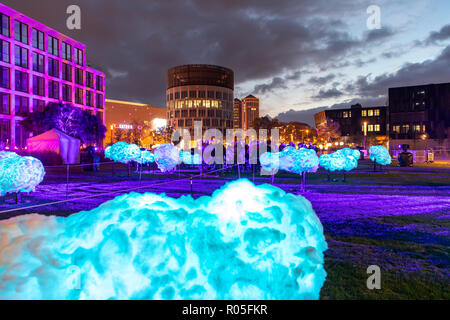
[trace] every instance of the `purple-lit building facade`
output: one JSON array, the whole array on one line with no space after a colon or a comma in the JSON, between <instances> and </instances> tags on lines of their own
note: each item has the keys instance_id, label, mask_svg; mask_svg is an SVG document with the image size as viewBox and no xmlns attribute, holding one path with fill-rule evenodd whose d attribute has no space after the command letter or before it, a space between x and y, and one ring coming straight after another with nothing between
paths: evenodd
<instances>
[{"instance_id":1,"label":"purple-lit building facade","mask_svg":"<svg viewBox=\"0 0 450 320\"><path fill-rule=\"evenodd\" d=\"M24 147L29 136L20 123L29 113L42 111L49 102L60 102L72 104L83 109L87 109L105 121L104 111L105 99L105 77L104 73L88 66L86 62L86 49L85 45L58 32L0 3L0 17L1 21L0 40L0 150L4 148L19 149Z\"/></svg>"}]
</instances>

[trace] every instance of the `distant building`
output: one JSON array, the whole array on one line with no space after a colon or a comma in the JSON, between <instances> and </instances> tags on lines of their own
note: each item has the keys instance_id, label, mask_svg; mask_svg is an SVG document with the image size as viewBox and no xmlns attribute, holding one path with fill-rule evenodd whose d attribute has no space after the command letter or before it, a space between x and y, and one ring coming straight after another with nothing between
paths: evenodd
<instances>
[{"instance_id":1,"label":"distant building","mask_svg":"<svg viewBox=\"0 0 450 320\"><path fill-rule=\"evenodd\" d=\"M154 130L157 126L164 125L166 121L166 109L159 107L140 103L107 99L105 100L105 123L107 130L105 140L105 144L111 144L111 131L113 134L113 142L117 142L114 138L114 131L118 129L125 130L132 130L136 128L132 127L138 123L144 123L145 126Z\"/></svg>"},{"instance_id":2,"label":"distant building","mask_svg":"<svg viewBox=\"0 0 450 320\"><path fill-rule=\"evenodd\" d=\"M47 104L60 102L72 104L77 107L88 110L93 114L104 120L105 82L105 76L102 72L88 66L86 56L86 46L79 42L0 3L0 18L1 22L0 35L0 149L5 148L19 149L25 147L27 139L30 135L20 123L32 112L41 112Z\"/></svg>"},{"instance_id":3,"label":"distant building","mask_svg":"<svg viewBox=\"0 0 450 320\"><path fill-rule=\"evenodd\" d=\"M388 123L387 106L370 107L363 107L359 104L356 104L347 109L333 109L325 110L314 115L316 126L318 128L323 125L328 125L330 120L331 120L338 124L341 137L344 142L353 143L362 147L364 143L364 131L366 131L367 137L371 144L387 142L388 138Z\"/></svg>"},{"instance_id":4,"label":"distant building","mask_svg":"<svg viewBox=\"0 0 450 320\"><path fill-rule=\"evenodd\" d=\"M439 84L433 84L393 88L389 88L390 131L390 143L391 149L396 148L401 144L409 144L411 149L416 150L421 150L429 148L440 149L450 149L450 83L441 83Z\"/></svg>"},{"instance_id":5,"label":"distant building","mask_svg":"<svg viewBox=\"0 0 450 320\"><path fill-rule=\"evenodd\" d=\"M175 129L189 129L192 139L194 136L194 121L201 121L203 130L211 129L220 129L225 136L225 130L233 128L234 73L231 69L212 65L184 65L168 69L167 74L166 99L167 103L167 113L166 117L169 124Z\"/></svg>"},{"instance_id":6,"label":"distant building","mask_svg":"<svg viewBox=\"0 0 450 320\"><path fill-rule=\"evenodd\" d=\"M236 129L241 129L242 127L242 115L243 117L242 110L242 101L239 99L235 98L234 100L233 119L233 128Z\"/></svg>"},{"instance_id":7,"label":"distant building","mask_svg":"<svg viewBox=\"0 0 450 320\"><path fill-rule=\"evenodd\" d=\"M253 96L254 95L249 95L242 100L242 129L245 131L249 129L249 128L253 128L253 124L255 119L259 118L259 99Z\"/></svg>"}]
</instances>

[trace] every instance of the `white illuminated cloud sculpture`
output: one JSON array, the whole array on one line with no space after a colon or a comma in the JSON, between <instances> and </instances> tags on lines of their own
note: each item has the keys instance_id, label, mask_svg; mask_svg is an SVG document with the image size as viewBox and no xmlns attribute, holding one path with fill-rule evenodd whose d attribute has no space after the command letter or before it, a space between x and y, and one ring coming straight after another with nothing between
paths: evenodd
<instances>
[{"instance_id":1,"label":"white illuminated cloud sculpture","mask_svg":"<svg viewBox=\"0 0 450 320\"><path fill-rule=\"evenodd\" d=\"M237 180L215 191L212 196L205 196L195 200L188 196L172 198L165 195L132 193L120 196L91 211L85 211L66 217L27 215L0 222L0 299L281 299L317 299L326 277L323 253L327 248L322 226L309 201L301 196L288 193L271 185L256 186L247 180Z\"/></svg>"},{"instance_id":2,"label":"white illuminated cloud sculpture","mask_svg":"<svg viewBox=\"0 0 450 320\"><path fill-rule=\"evenodd\" d=\"M179 164L180 158L179 150L171 143L167 143L159 146L155 149L154 153L155 161L157 165L161 172L169 172L175 169L178 164Z\"/></svg>"},{"instance_id":3,"label":"white illuminated cloud sculpture","mask_svg":"<svg viewBox=\"0 0 450 320\"><path fill-rule=\"evenodd\" d=\"M384 147L379 145L375 146L371 146L369 149L369 158L376 163L382 165L389 165L391 162L391 157L388 150Z\"/></svg>"},{"instance_id":4,"label":"white illuminated cloud sculpture","mask_svg":"<svg viewBox=\"0 0 450 320\"><path fill-rule=\"evenodd\" d=\"M0 151L0 195L2 196L7 193L18 192L27 192L34 191L36 186L42 182L45 174L45 170L43 165L40 160L32 157L22 157L13 152Z\"/></svg>"},{"instance_id":5,"label":"white illuminated cloud sculpture","mask_svg":"<svg viewBox=\"0 0 450 320\"><path fill-rule=\"evenodd\" d=\"M316 172L318 168L319 164L319 159L315 151L311 149L303 148L297 149L293 147L287 147L278 153L272 153L268 152L261 155L260 159L260 163L264 170L272 173L277 171L278 169L299 174L306 172Z\"/></svg>"}]
</instances>

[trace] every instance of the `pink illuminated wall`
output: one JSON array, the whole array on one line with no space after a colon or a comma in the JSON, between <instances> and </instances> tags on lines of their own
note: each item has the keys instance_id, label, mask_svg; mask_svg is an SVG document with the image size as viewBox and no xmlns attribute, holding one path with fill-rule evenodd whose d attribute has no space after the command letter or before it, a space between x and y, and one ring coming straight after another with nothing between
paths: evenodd
<instances>
[{"instance_id":1,"label":"pink illuminated wall","mask_svg":"<svg viewBox=\"0 0 450 320\"><path fill-rule=\"evenodd\" d=\"M105 74L86 65L86 49L85 45L30 18L0 3L0 13L9 18L9 36L4 34L4 29L0 30L0 40L9 44L9 59L0 59L0 66L9 70L9 86L0 83L1 104L9 98L9 112L5 112L5 108L0 105L0 146L5 137L5 121L9 121L10 135L9 144L12 149L17 145L16 140L22 140L23 133L21 128L16 134L16 125L25 117L21 114L16 114L16 97L22 97L28 101L28 112L33 112L34 100L40 100L44 106L51 102L61 102L70 103L78 107L89 110L100 117L105 121L104 111L105 99ZM15 75L16 70L28 74L28 92L17 91ZM24 43L15 39L15 20L27 25L28 41ZM28 50L28 64L26 68L16 65L15 52L16 46ZM33 47L33 28L44 33L44 50ZM33 71L33 52L44 56L44 73ZM44 85L43 96L33 94L33 76L44 78ZM49 81L56 81L59 85L59 99L49 98ZM49 58L56 59L59 66L59 73L57 77L49 76ZM49 36L58 39L58 57L49 53ZM62 59L63 42L71 46L71 60ZM63 80L63 63L69 65L72 70L69 81ZM71 87L70 101L63 101L63 84ZM76 68L82 69L83 78L82 84L76 84L75 79ZM75 63L75 48L82 50L82 65ZM82 103L76 103L75 96L77 88L82 89ZM93 75L92 87L87 86L87 71ZM91 92L92 98L92 106L87 105L87 92ZM4 48L2 47L3 52L2 57L6 56ZM100 86L97 88L97 78L99 81Z\"/></svg>"}]
</instances>

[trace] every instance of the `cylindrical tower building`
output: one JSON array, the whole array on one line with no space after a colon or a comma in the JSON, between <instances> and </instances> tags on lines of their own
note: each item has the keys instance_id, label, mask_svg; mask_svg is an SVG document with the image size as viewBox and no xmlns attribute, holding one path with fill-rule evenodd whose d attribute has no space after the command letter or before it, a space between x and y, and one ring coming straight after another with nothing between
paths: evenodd
<instances>
[{"instance_id":1,"label":"cylindrical tower building","mask_svg":"<svg viewBox=\"0 0 450 320\"><path fill-rule=\"evenodd\" d=\"M175 129L180 129L184 128L189 130L192 138L194 134L194 121L202 121L203 131L211 128L220 129L225 136L225 129L233 128L234 73L231 69L213 65L196 65L186 65L174 67L167 71L166 97L167 101L167 123Z\"/></svg>"}]
</instances>

